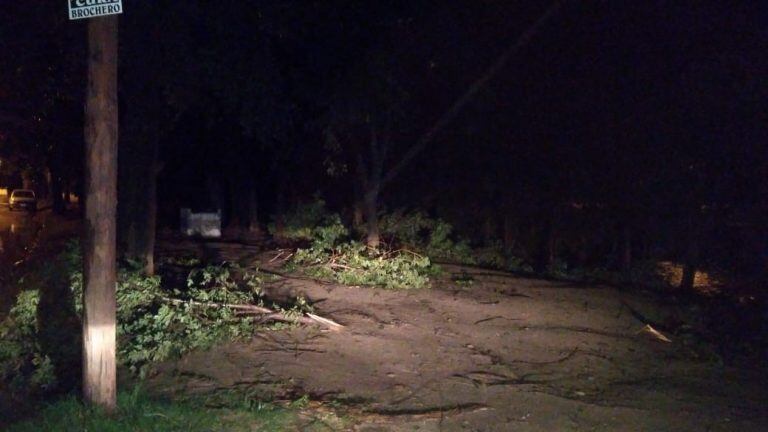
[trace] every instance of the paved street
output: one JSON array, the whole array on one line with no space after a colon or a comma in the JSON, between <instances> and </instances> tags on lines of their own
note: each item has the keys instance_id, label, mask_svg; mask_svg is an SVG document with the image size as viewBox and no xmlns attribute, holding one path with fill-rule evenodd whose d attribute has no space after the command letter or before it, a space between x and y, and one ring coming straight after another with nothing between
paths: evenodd
<instances>
[{"instance_id":1,"label":"paved street","mask_svg":"<svg viewBox=\"0 0 768 432\"><path fill-rule=\"evenodd\" d=\"M38 219L33 214L22 211L10 211L5 203L0 206L0 263L7 265L11 264L21 256L24 249L33 237L39 225Z\"/></svg>"},{"instance_id":2,"label":"paved street","mask_svg":"<svg viewBox=\"0 0 768 432\"><path fill-rule=\"evenodd\" d=\"M12 271L14 267L14 263L23 258L25 249L34 238L40 224L40 214L36 215L26 212L17 211L11 212L8 208L6 203L0 203L0 320L4 317L13 302L17 290Z\"/></svg>"}]
</instances>

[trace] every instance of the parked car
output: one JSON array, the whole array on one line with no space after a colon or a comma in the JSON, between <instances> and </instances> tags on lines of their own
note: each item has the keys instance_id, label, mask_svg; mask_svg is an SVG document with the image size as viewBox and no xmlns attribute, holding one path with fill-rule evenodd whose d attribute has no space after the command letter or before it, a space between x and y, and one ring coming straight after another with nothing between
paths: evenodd
<instances>
[{"instance_id":1,"label":"parked car","mask_svg":"<svg viewBox=\"0 0 768 432\"><path fill-rule=\"evenodd\" d=\"M33 212L37 210L37 199L33 190L18 189L13 191L9 200L9 209L12 211L19 208L28 210Z\"/></svg>"}]
</instances>

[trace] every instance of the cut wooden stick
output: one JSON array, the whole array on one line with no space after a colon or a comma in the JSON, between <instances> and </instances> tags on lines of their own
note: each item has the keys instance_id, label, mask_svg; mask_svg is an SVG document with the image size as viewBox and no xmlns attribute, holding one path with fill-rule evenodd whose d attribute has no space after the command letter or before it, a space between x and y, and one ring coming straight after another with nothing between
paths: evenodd
<instances>
[{"instance_id":1,"label":"cut wooden stick","mask_svg":"<svg viewBox=\"0 0 768 432\"><path fill-rule=\"evenodd\" d=\"M650 325L646 324L642 329L638 331L638 334L643 333L647 334L651 336L657 340L667 343L673 342L663 334L655 329Z\"/></svg>"},{"instance_id":2,"label":"cut wooden stick","mask_svg":"<svg viewBox=\"0 0 768 432\"><path fill-rule=\"evenodd\" d=\"M329 319L310 313L306 313L306 316L311 319L328 327L335 330L341 330L344 326Z\"/></svg>"},{"instance_id":3,"label":"cut wooden stick","mask_svg":"<svg viewBox=\"0 0 768 432\"><path fill-rule=\"evenodd\" d=\"M278 254L269 261L271 263L279 259L286 251L287 250L280 249Z\"/></svg>"}]
</instances>

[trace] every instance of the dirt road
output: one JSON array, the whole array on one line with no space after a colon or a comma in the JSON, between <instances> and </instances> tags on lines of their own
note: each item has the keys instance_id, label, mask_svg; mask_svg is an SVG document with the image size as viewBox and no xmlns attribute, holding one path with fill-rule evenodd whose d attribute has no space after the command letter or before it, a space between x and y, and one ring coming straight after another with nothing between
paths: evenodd
<instances>
[{"instance_id":1,"label":"dirt road","mask_svg":"<svg viewBox=\"0 0 768 432\"><path fill-rule=\"evenodd\" d=\"M249 342L228 344L205 352L193 353L159 368L151 387L164 392L205 393L231 389L244 390L265 399L293 398L306 394L313 400L336 401L349 418L346 429L366 431L449 431L458 430L497 431L768 431L765 379L761 372L724 367L711 349L688 334L666 334L672 341L667 343L642 331L645 319L660 322L691 319L686 328L693 332L698 324L684 311L660 304L647 295L629 293L606 287L574 285L515 277L506 273L448 266L431 289L395 292L374 288L341 286L285 277L268 287L273 297L304 295L314 303L318 312L348 326L338 333L308 327L264 333ZM266 267L268 259L243 256L239 257ZM455 282L456 275L469 282Z\"/></svg>"},{"instance_id":2,"label":"dirt road","mask_svg":"<svg viewBox=\"0 0 768 432\"><path fill-rule=\"evenodd\" d=\"M39 226L39 219L33 214L23 211L17 211L11 212L8 208L6 204L0 204L0 262L6 262L17 258L33 237Z\"/></svg>"}]
</instances>

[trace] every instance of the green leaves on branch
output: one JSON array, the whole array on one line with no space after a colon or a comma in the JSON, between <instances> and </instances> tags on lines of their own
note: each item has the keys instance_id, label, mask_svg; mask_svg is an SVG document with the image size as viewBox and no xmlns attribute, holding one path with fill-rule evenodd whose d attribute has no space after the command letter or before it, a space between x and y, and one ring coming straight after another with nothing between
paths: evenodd
<instances>
[{"instance_id":1,"label":"green leaves on branch","mask_svg":"<svg viewBox=\"0 0 768 432\"><path fill-rule=\"evenodd\" d=\"M428 275L434 270L428 257L404 249L388 251L370 248L360 242L349 239L349 230L343 225L339 216L335 214L327 214L322 200L316 203L295 209L299 214L291 214L286 217L285 233L288 238L310 241L309 247L297 249L289 265L317 278L334 280L340 283L350 285L374 285L392 289L401 289L422 288L429 283Z\"/></svg>"},{"instance_id":2,"label":"green leaves on branch","mask_svg":"<svg viewBox=\"0 0 768 432\"><path fill-rule=\"evenodd\" d=\"M140 376L144 376L153 363L177 356L194 349L206 348L223 341L252 336L255 332L264 328L258 315L244 313L237 305L264 306L263 281L258 273L228 263L191 270L185 287L169 289L162 287L160 276L147 277L137 271L126 269L119 270L117 289L117 317L118 361ZM35 289L21 292L9 315L0 325L0 384L10 384L20 388L31 385L43 390L55 383L54 369L50 358L44 355L40 345L37 322L39 291ZM82 298L83 282L79 246L75 243L70 244L63 256L67 273L50 276L67 278L75 300L75 311L82 317ZM292 307L269 305L272 310L291 321L295 316L297 320L312 309L305 299L299 298Z\"/></svg>"},{"instance_id":3,"label":"green leaves on branch","mask_svg":"<svg viewBox=\"0 0 768 432\"><path fill-rule=\"evenodd\" d=\"M118 360L133 372L143 375L152 363L180 355L190 350L209 347L216 342L252 334L255 330L253 317L239 317L230 308L209 308L197 306L193 302L251 303L258 297L258 292L247 286L243 290L234 278L235 268L225 265L218 267L208 267L190 272L185 290L175 289L170 293L161 287L161 280L158 276L148 277L134 271L120 270L117 289L118 351ZM75 298L80 298L82 291L81 274L75 270L72 274L72 288L75 292ZM241 276L254 284L255 276Z\"/></svg>"},{"instance_id":4,"label":"green leaves on branch","mask_svg":"<svg viewBox=\"0 0 768 432\"><path fill-rule=\"evenodd\" d=\"M175 288L171 291L162 288L159 277L146 277L137 272L124 270L120 272L117 292L118 312L118 360L139 375L144 375L152 363L175 357L194 349L208 348L218 342L250 336L261 328L255 317L241 314L226 305L263 305L262 281L258 274L229 263L191 270L184 289ZM301 316L306 307L299 306L295 316ZM73 289L79 291L83 285L73 284Z\"/></svg>"},{"instance_id":5,"label":"green leaves on branch","mask_svg":"<svg viewBox=\"0 0 768 432\"><path fill-rule=\"evenodd\" d=\"M359 242L352 241L336 245L331 250L313 244L309 249L299 249L292 259L294 264L302 267L305 273L321 279L330 279L346 285L375 285L390 289L411 289L425 287L429 281L429 276L434 270L428 257L404 250L384 251L370 248Z\"/></svg>"},{"instance_id":6,"label":"green leaves on branch","mask_svg":"<svg viewBox=\"0 0 768 432\"><path fill-rule=\"evenodd\" d=\"M270 223L268 229L271 235L289 240L310 241L325 239L326 244L349 234L342 224L338 215L329 213L323 200L316 199L311 202L299 204L289 212L281 216L281 223Z\"/></svg>"},{"instance_id":7,"label":"green leaves on branch","mask_svg":"<svg viewBox=\"0 0 768 432\"><path fill-rule=\"evenodd\" d=\"M13 390L20 390L29 386L42 390L55 385L56 381L52 363L49 357L44 354L38 338L37 311L40 297L38 289L20 292L15 304L11 309L8 316L0 324L0 383L6 383Z\"/></svg>"},{"instance_id":8,"label":"green leaves on branch","mask_svg":"<svg viewBox=\"0 0 768 432\"><path fill-rule=\"evenodd\" d=\"M383 215L380 219L380 230L384 239L399 247L417 251L434 259L443 259L456 262L472 264L476 263L472 250L467 241L454 238L452 225L440 219L430 218L420 211L408 213L399 210L392 213Z\"/></svg>"}]
</instances>

